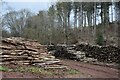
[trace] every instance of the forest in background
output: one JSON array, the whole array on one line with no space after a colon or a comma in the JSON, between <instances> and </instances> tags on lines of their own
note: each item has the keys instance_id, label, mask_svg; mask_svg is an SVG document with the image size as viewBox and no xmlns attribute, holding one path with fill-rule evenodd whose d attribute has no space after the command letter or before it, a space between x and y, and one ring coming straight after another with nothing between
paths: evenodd
<instances>
[{"instance_id":1,"label":"forest in background","mask_svg":"<svg viewBox=\"0 0 120 80\"><path fill-rule=\"evenodd\" d=\"M18 11L12 10L11 9L5 14L1 16L3 16L2 23L2 37L20 37L38 40L41 44L57 44L61 43L70 44L74 44L80 42L86 42L92 44L105 45L110 44L114 45L113 44L117 45L119 36L118 31L119 33L120 21L120 2L71 2L61 2L57 1L56 3L51 5L47 11L42 10L37 14L32 13L31 11L27 9L23 9ZM73 17L71 20L71 16L73 15Z\"/></svg>"}]
</instances>

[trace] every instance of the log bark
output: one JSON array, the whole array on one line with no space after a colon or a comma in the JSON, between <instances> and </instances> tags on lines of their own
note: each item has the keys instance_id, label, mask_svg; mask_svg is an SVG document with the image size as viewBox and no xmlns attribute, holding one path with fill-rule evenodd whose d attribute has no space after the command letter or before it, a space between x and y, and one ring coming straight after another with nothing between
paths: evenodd
<instances>
[{"instance_id":1,"label":"log bark","mask_svg":"<svg viewBox=\"0 0 120 80\"><path fill-rule=\"evenodd\" d=\"M51 55L48 55L46 51L45 46L43 46L37 42L32 40L29 41L29 39L20 38L16 38L14 37L12 38L6 38L4 39L3 37L2 42L2 46L0 45L1 50L2 48L2 53L1 51L0 56L2 63L0 64L8 64L23 65L33 65L41 67L41 66L52 65L60 63L60 60L58 59L54 59L56 58Z\"/></svg>"}]
</instances>

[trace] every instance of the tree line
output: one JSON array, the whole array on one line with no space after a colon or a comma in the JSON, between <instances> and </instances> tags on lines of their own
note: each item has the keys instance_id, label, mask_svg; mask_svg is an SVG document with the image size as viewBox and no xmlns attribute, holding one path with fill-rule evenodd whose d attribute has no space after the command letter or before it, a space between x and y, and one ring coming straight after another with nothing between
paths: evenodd
<instances>
[{"instance_id":1,"label":"tree line","mask_svg":"<svg viewBox=\"0 0 120 80\"><path fill-rule=\"evenodd\" d=\"M11 37L9 36L20 37L29 38L38 40L41 44L55 44L59 43L72 44L80 42L88 42L90 43L102 45L103 44L112 38L116 40L115 41L113 40L115 43L118 38L118 27L120 23L120 2L73 2L75 1L67 2L61 2L57 1L56 3L51 5L48 10L42 10L37 14L32 13L31 11L27 9L23 9L18 11L11 10L7 13L3 15L2 25L3 25L2 29L2 33L3 37Z\"/></svg>"}]
</instances>

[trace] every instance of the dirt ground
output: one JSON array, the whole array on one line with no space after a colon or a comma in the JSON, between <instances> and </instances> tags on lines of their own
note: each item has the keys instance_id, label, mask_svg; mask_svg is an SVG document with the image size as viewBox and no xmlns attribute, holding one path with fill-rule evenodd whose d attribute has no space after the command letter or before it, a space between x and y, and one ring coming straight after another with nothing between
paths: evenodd
<instances>
[{"instance_id":1,"label":"dirt ground","mask_svg":"<svg viewBox=\"0 0 120 80\"><path fill-rule=\"evenodd\" d=\"M119 78L118 76L119 72L118 70L113 68L101 66L89 64L90 63L84 63L76 61L70 60L61 60L61 63L64 65L68 66L69 70L70 69L78 70L80 72L76 74L66 74L65 71L52 70L54 71L51 71L55 73L51 75L52 74L47 75L42 73L42 74L31 72L26 72L12 71L8 72L4 71L2 72L1 70L0 74L2 74L2 78ZM12 65L10 66L11 65L7 66L9 68L16 69L17 66Z\"/></svg>"},{"instance_id":2,"label":"dirt ground","mask_svg":"<svg viewBox=\"0 0 120 80\"><path fill-rule=\"evenodd\" d=\"M89 77L94 78L119 78L119 75L118 77L119 73L119 70L117 69L115 69L107 67L102 66L94 65L88 63L84 63L76 61L68 60L62 60L62 62L63 64L68 66L70 68L76 69L80 71L80 72L84 74L89 75Z\"/></svg>"}]
</instances>

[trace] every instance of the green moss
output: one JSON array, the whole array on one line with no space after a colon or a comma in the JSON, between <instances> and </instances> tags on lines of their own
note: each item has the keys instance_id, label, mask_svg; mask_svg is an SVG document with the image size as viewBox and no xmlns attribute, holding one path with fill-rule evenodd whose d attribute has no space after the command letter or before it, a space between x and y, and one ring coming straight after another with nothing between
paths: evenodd
<instances>
[{"instance_id":1,"label":"green moss","mask_svg":"<svg viewBox=\"0 0 120 80\"><path fill-rule=\"evenodd\" d=\"M18 72L16 71L23 72L30 72L39 74L48 75L53 75L53 72L46 70L45 70L42 68L31 66L33 67L26 67L28 68L22 67L18 67L17 69L13 69L13 71L15 71Z\"/></svg>"},{"instance_id":2,"label":"green moss","mask_svg":"<svg viewBox=\"0 0 120 80\"><path fill-rule=\"evenodd\" d=\"M74 69L71 69L67 71L67 74L75 75L73 74L79 74L79 71Z\"/></svg>"},{"instance_id":3,"label":"green moss","mask_svg":"<svg viewBox=\"0 0 120 80\"><path fill-rule=\"evenodd\" d=\"M1 66L0 67L0 71L8 71L9 69L5 67Z\"/></svg>"},{"instance_id":4,"label":"green moss","mask_svg":"<svg viewBox=\"0 0 120 80\"><path fill-rule=\"evenodd\" d=\"M20 66L22 67L18 67L14 69L9 69L12 73L13 71L16 72L26 72L35 73L46 76L60 75L68 74L66 75L72 75L79 74L79 71L74 69L72 69L61 71L62 70L59 71L58 69L59 72L56 71L58 70L47 70L43 68L36 67L34 66L24 67Z\"/></svg>"},{"instance_id":5,"label":"green moss","mask_svg":"<svg viewBox=\"0 0 120 80\"><path fill-rule=\"evenodd\" d=\"M30 67L29 66L28 71L36 73L40 73L40 71L38 67Z\"/></svg>"}]
</instances>

